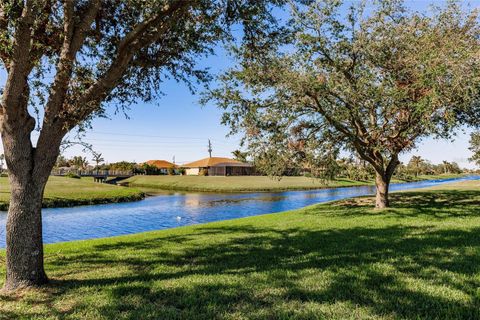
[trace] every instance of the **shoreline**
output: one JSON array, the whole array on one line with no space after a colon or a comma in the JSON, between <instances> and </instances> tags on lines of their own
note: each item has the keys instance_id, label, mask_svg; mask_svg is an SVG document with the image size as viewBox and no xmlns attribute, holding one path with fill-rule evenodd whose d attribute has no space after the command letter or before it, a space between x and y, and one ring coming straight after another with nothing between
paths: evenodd
<instances>
[{"instance_id":1,"label":"shoreline","mask_svg":"<svg viewBox=\"0 0 480 320\"><path fill-rule=\"evenodd\" d=\"M357 181L345 179L330 181L331 185L327 184L312 186L273 187L244 188L233 189L218 187L205 187L182 185L181 186L174 184L170 185L162 184L163 185L144 183L137 183L125 182L120 185L130 188L135 188L146 189L145 193L158 191L159 193L168 192L188 192L211 193L224 193L228 194L243 193L272 193L294 191L308 191L328 189L349 188L354 187L375 186L375 181ZM393 180L391 184L413 183L417 182L460 178L470 176L467 174L459 174L457 175L445 175L444 177L437 175L431 177L425 176L424 177L412 180ZM347 182L344 186L335 182ZM317 180L311 178L314 183ZM214 179L216 177L210 177Z\"/></svg>"},{"instance_id":2,"label":"shoreline","mask_svg":"<svg viewBox=\"0 0 480 320\"><path fill-rule=\"evenodd\" d=\"M339 201L354 201L351 199L359 199L372 197L372 194L363 192L348 195L346 198L342 197L338 198L324 199L319 202L317 201L303 204L302 206L284 207L281 211L271 210L258 213L254 213L250 215L236 215L225 218L219 218L212 220L208 220L198 221L184 225L173 224L167 225L164 224L158 225L154 228L149 227L143 228L136 225L136 229L133 233L127 229L128 232L123 232L105 235L96 233L91 234L87 239L82 236L73 238L66 240L66 234L55 240L49 240L44 243L57 243L58 239L62 239L60 242L82 241L107 237L114 237L132 234L147 232L155 230L157 231L169 229L173 229L195 225L201 225L214 222L227 221L271 214L276 214L288 211L305 209L311 206L322 204L327 204ZM432 190L438 188L448 189L450 185L472 184L472 181L480 181L477 176L477 180L464 179L446 180L444 183L440 182L436 182L425 187ZM411 186L407 186L408 189L404 189L392 190L392 197L399 193L412 192L425 189L421 187ZM98 206L91 206L85 210L92 212L91 214L96 215L97 212L102 213L102 205ZM155 201L165 201L161 199L168 200L169 197L160 197L160 200L153 200L155 206ZM126 211L135 212L135 204ZM165 221L170 221L167 219L175 219L175 216L168 216L168 213ZM260 194L255 194L251 197L264 197ZM115 206L108 206L107 210L111 210L115 208ZM117 215L112 215L111 218L116 219ZM127 221L126 225L131 225L131 221ZM54 211L52 217L58 216ZM77 225L81 224L83 223L77 220ZM153 194L151 198L155 198L155 194ZM4 248L4 243L0 247ZM342 192L351 192L345 190ZM63 213L60 210L60 215ZM105 227L102 223L102 228ZM273 193L272 196L276 197ZM159 197L162 194L158 194ZM181 215L181 213L175 213ZM143 217L142 220L146 220Z\"/></svg>"},{"instance_id":3,"label":"shoreline","mask_svg":"<svg viewBox=\"0 0 480 320\"><path fill-rule=\"evenodd\" d=\"M308 191L330 189L348 188L370 186L375 186L373 181L352 181L345 179L331 181L331 185L327 184L311 186L302 186L263 188L247 188L231 189L210 187L184 186L180 186L173 184L169 186L162 185L160 186L153 184L133 184L127 183L118 185L117 188L123 188L128 189L133 193L124 195L100 196L77 198L70 198L67 196L46 196L43 201L42 208L64 208L80 206L122 203L140 201L146 198L165 193L174 192L216 193L234 194L259 193L276 193L296 191ZM411 183L425 181L462 178L469 175L464 174L452 175L424 177L410 181L394 180L391 184ZM0 211L8 211L9 203L5 201L0 201ZM339 185L338 182L346 182L345 185ZM145 189L143 190L133 190L135 189ZM316 180L312 179L313 183Z\"/></svg>"},{"instance_id":4,"label":"shoreline","mask_svg":"<svg viewBox=\"0 0 480 320\"><path fill-rule=\"evenodd\" d=\"M145 199L148 195L143 192L138 192L140 193L130 195L98 198L84 199L72 199L64 198L44 199L42 204L42 208L64 208L80 206L96 205L105 204L109 204L139 201ZM0 205L0 211L8 211L9 203L3 202Z\"/></svg>"},{"instance_id":5,"label":"shoreline","mask_svg":"<svg viewBox=\"0 0 480 320\"><path fill-rule=\"evenodd\" d=\"M314 313L300 314L299 318L321 314L328 318L345 318L354 313L362 318L389 319L399 316L398 302L404 302L401 316L408 318L478 318L479 313L475 298L477 279L472 267L480 257L476 249L480 219L476 213L480 194L480 185L477 180L416 191L393 193L394 200L390 209L378 211L372 209L373 198L344 199L277 213L126 235L45 244L45 261L47 272L52 282L46 287L24 292L14 298L0 294L0 313L16 318L56 318L59 313L68 318L112 318L121 313L129 318L165 318L165 308L159 308L160 303L171 311L172 318L192 318L195 314L207 319L233 312L230 301L235 301L235 316L252 319L259 314L277 316L283 307L285 318L291 318L291 310L308 309ZM5 282L5 250L0 248L0 286ZM376 306L380 303L379 309L372 309L372 295ZM373 277L383 282L380 287ZM352 297L352 283L356 293ZM133 307L126 312L125 305Z\"/></svg>"},{"instance_id":6,"label":"shoreline","mask_svg":"<svg viewBox=\"0 0 480 320\"><path fill-rule=\"evenodd\" d=\"M92 179L85 178L79 179L74 179L66 177L61 177L51 176L47 183L42 203L42 208L55 208L102 204L138 201L145 198L145 193L135 188L124 188L117 186L106 184L95 183ZM0 187L2 191L0 194L0 211L7 211L9 206L10 198L10 188L8 178L2 177L0 180Z\"/></svg>"}]
</instances>

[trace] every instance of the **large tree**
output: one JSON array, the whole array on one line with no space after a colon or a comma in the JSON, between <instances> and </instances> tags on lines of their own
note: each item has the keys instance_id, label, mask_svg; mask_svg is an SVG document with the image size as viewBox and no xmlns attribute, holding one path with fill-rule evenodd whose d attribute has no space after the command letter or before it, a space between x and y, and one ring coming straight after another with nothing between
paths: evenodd
<instances>
[{"instance_id":1,"label":"large tree","mask_svg":"<svg viewBox=\"0 0 480 320\"><path fill-rule=\"evenodd\" d=\"M220 77L221 85L209 95L226 111L223 123L230 125L234 133L245 132L245 138L252 154L269 154L274 161L297 154L303 157L307 154L323 155L325 148L320 147L326 143L353 152L372 166L376 173L376 208L384 208L389 205L388 192L390 181L399 161L399 154L413 148L420 139L428 136L449 137L453 128L459 124L460 115L474 104L480 85L480 37L477 12L465 12L454 2L427 14L408 11L400 1L379 1L365 9L358 1L348 8L340 1L303 1L301 5L292 5L290 32L273 34L262 39L262 51L253 55L246 47L238 46L232 51L239 61L238 66Z\"/></svg>"},{"instance_id":2,"label":"large tree","mask_svg":"<svg viewBox=\"0 0 480 320\"><path fill-rule=\"evenodd\" d=\"M469 142L470 144L469 149L472 153L472 156L468 159L473 162L478 166L480 166L480 132L476 131L478 132L472 132L471 135Z\"/></svg>"},{"instance_id":3,"label":"large tree","mask_svg":"<svg viewBox=\"0 0 480 320\"><path fill-rule=\"evenodd\" d=\"M230 25L240 26L239 37L254 50L256 33L267 31L274 22L269 9L271 3L280 3L280 0L31 0L6 0L0 2L0 56L3 72L6 76L0 104L0 128L11 188L11 197L7 221L6 246L6 290L47 283L43 260L41 207L45 184L59 154L59 148L63 138L72 129L85 126L93 117L104 114L109 104L121 110L139 99L150 100L156 96L164 79L173 78L190 84L209 80L205 70L196 69L196 62L200 56L211 53L217 42L232 35ZM39 129L38 140L33 139L32 132Z\"/></svg>"}]
</instances>

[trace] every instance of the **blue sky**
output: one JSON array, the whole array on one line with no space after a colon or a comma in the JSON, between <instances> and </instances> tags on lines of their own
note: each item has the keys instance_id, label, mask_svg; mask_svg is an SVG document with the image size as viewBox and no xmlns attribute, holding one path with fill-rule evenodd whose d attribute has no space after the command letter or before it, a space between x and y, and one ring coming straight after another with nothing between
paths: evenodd
<instances>
[{"instance_id":1,"label":"blue sky","mask_svg":"<svg viewBox=\"0 0 480 320\"><path fill-rule=\"evenodd\" d=\"M177 163L184 163L208 156L207 147L208 139L212 140L214 156L231 156L232 151L239 148L239 137L226 137L228 129L220 124L222 111L211 105L201 107L198 101L200 97L196 94L192 94L184 84L173 81L164 82L163 91L165 95L161 99L152 104L140 103L134 105L129 113L130 120L121 114L111 114L111 119L97 119L93 121L93 129L87 133L84 140L92 144L95 150L101 152L108 163L122 160L141 162L151 159L163 159L171 161L175 157ZM468 148L469 130L465 133L460 131L454 141L427 139L421 142L416 150L402 155L401 160L406 162L414 153L437 164L443 160L458 162L462 167L474 167L466 160L470 155ZM204 67L209 67L214 73L226 69L234 63L221 48L217 48L217 55L202 60L198 63ZM409 6L422 11L432 1L410 1ZM69 157L75 155L81 154L82 150L78 147L73 147L65 151L65 156ZM480 7L480 0L468 2L474 7ZM0 83L3 87L5 76L0 74ZM90 161L91 155L85 154Z\"/></svg>"}]
</instances>

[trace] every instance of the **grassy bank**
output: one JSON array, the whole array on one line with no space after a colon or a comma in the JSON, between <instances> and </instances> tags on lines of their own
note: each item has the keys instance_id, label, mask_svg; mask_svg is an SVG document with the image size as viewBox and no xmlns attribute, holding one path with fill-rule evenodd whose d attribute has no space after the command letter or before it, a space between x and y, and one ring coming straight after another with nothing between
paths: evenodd
<instances>
[{"instance_id":1,"label":"grassy bank","mask_svg":"<svg viewBox=\"0 0 480 320\"><path fill-rule=\"evenodd\" d=\"M340 179L326 182L318 179L314 179L306 177L284 177L280 180L262 176L233 176L229 177L217 176L208 177L202 176L168 176L134 176L122 182L133 187L166 190L189 191L222 192L238 192L261 191L307 190L312 189L339 187L345 187L365 185L373 185L374 181L357 181L345 179ZM444 178L458 177L461 175L440 175L438 176L418 176L415 180L439 179ZM407 182L400 180L396 180L392 182Z\"/></svg>"},{"instance_id":2,"label":"grassy bank","mask_svg":"<svg viewBox=\"0 0 480 320\"><path fill-rule=\"evenodd\" d=\"M455 185L393 195L393 209L375 212L371 208L372 199L361 198L314 206L295 211L113 238L57 244L46 246L46 268L53 282L46 288L23 292L14 296L0 295L0 319L32 318L37 319L480 319L480 182L465 182ZM0 285L4 276L4 253L0 252Z\"/></svg>"},{"instance_id":3,"label":"grassy bank","mask_svg":"<svg viewBox=\"0 0 480 320\"><path fill-rule=\"evenodd\" d=\"M412 176L411 180L398 180L396 181L403 182L412 182L416 181L435 180L441 179L458 178L463 176L467 176L469 174L441 174L437 175L420 175L417 177Z\"/></svg>"},{"instance_id":4,"label":"grassy bank","mask_svg":"<svg viewBox=\"0 0 480 320\"><path fill-rule=\"evenodd\" d=\"M134 176L122 182L130 186L164 190L193 191L218 192L237 192L260 191L304 190L331 187L336 187L360 185L364 185L370 182L343 180L337 180L326 183L318 179L314 179L305 177L284 177L280 180L262 176L232 176L228 177L218 176L176 176L161 175L157 176Z\"/></svg>"},{"instance_id":5,"label":"grassy bank","mask_svg":"<svg viewBox=\"0 0 480 320\"><path fill-rule=\"evenodd\" d=\"M143 198L143 193L137 189L131 188L127 188L106 184L94 183L92 178L88 178L76 179L64 177L56 177L52 176L47 183L43 205L45 207L61 207L92 204L121 202L139 200ZM10 188L8 182L8 178L2 177L0 180L0 210L7 210L10 197Z\"/></svg>"}]
</instances>

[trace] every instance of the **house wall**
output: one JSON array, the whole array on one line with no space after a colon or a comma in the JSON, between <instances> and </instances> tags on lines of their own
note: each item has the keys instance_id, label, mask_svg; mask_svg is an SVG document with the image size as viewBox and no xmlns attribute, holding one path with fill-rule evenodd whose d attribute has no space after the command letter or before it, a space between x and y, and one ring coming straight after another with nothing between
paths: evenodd
<instances>
[{"instance_id":1,"label":"house wall","mask_svg":"<svg viewBox=\"0 0 480 320\"><path fill-rule=\"evenodd\" d=\"M188 175L199 175L200 169L198 168L187 168L185 172L187 176Z\"/></svg>"}]
</instances>

